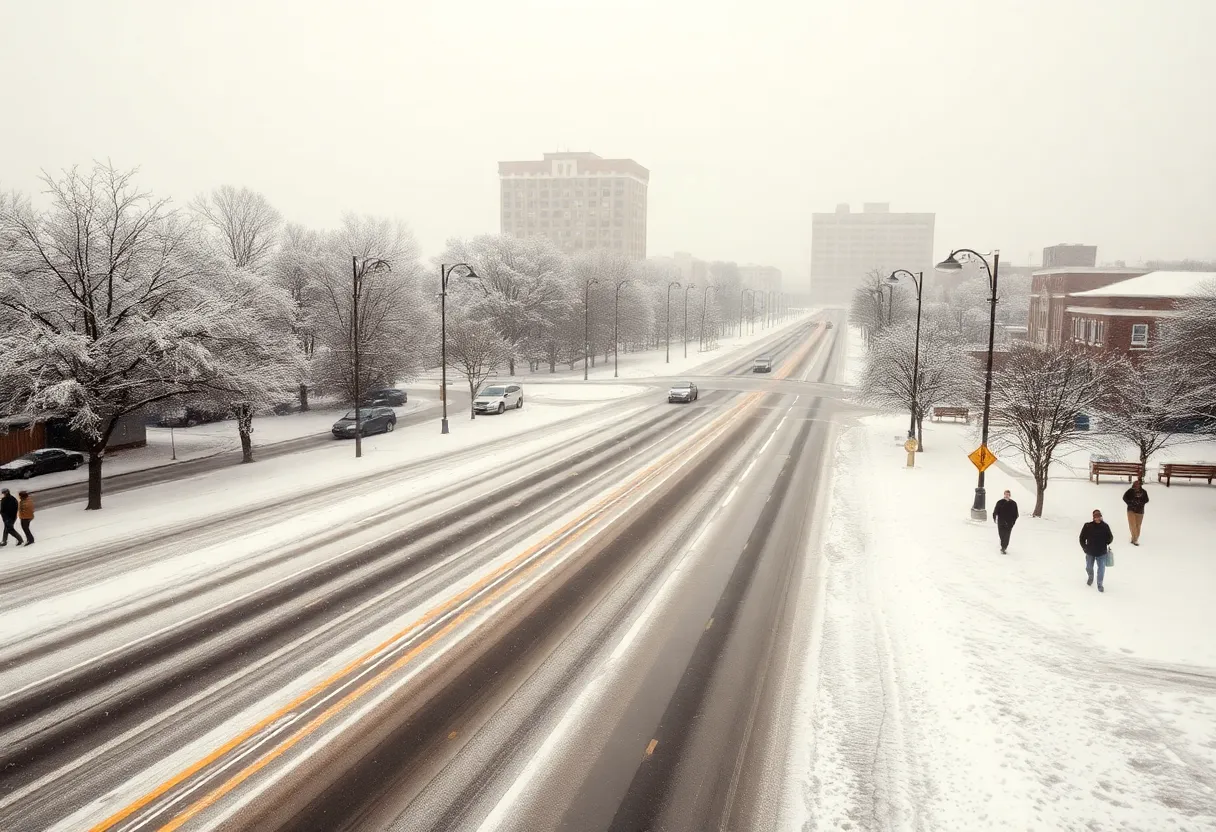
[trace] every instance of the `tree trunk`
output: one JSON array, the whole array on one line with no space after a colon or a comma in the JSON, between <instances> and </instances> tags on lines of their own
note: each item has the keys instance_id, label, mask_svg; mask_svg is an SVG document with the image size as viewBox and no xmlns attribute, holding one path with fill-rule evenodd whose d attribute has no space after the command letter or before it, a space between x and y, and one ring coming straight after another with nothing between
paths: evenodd
<instances>
[{"instance_id":1,"label":"tree trunk","mask_svg":"<svg viewBox=\"0 0 1216 832\"><path fill-rule=\"evenodd\" d=\"M508 358L509 373L510 377L515 375L515 370L516 364L514 356Z\"/></svg>"},{"instance_id":2,"label":"tree trunk","mask_svg":"<svg viewBox=\"0 0 1216 832\"><path fill-rule=\"evenodd\" d=\"M918 443L917 452L924 452L923 439L923 415L918 415L917 420L917 437Z\"/></svg>"},{"instance_id":3,"label":"tree trunk","mask_svg":"<svg viewBox=\"0 0 1216 832\"><path fill-rule=\"evenodd\" d=\"M301 412L309 412L309 389L307 384L300 384L299 387L298 394Z\"/></svg>"},{"instance_id":4,"label":"tree trunk","mask_svg":"<svg viewBox=\"0 0 1216 832\"><path fill-rule=\"evenodd\" d=\"M99 448L89 448L88 494L86 510L100 510L102 506L102 466L104 451L104 445Z\"/></svg>"},{"instance_id":5,"label":"tree trunk","mask_svg":"<svg viewBox=\"0 0 1216 832\"><path fill-rule=\"evenodd\" d=\"M470 383L470 419L474 420L476 415L475 408L476 391L476 386L470 378L469 385Z\"/></svg>"},{"instance_id":6,"label":"tree trunk","mask_svg":"<svg viewBox=\"0 0 1216 832\"><path fill-rule=\"evenodd\" d=\"M235 413L242 450L242 464L253 463L254 459L251 437L252 429L252 407L246 404L236 406Z\"/></svg>"},{"instance_id":7,"label":"tree trunk","mask_svg":"<svg viewBox=\"0 0 1216 832\"><path fill-rule=\"evenodd\" d=\"M1032 513L1032 517L1041 518L1043 509L1046 485L1046 481L1040 482L1036 477L1036 496L1035 505Z\"/></svg>"}]
</instances>

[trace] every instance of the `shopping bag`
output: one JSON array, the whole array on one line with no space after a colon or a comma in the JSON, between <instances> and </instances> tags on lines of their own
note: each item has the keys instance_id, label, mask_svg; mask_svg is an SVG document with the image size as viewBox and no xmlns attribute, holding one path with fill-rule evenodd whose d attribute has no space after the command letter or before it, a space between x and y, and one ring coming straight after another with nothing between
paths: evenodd
<instances>
[{"instance_id":1,"label":"shopping bag","mask_svg":"<svg viewBox=\"0 0 1216 832\"><path fill-rule=\"evenodd\" d=\"M1108 547L1105 556L1105 564L1106 568L1110 568L1114 566L1115 561L1113 551L1114 550Z\"/></svg>"}]
</instances>

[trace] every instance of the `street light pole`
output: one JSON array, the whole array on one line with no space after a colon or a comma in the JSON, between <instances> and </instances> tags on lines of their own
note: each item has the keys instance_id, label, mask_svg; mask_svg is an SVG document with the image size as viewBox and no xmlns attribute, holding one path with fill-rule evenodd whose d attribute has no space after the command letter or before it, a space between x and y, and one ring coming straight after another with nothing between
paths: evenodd
<instances>
[{"instance_id":1,"label":"street light pole","mask_svg":"<svg viewBox=\"0 0 1216 832\"><path fill-rule=\"evenodd\" d=\"M684 289L684 306L683 315L684 321L682 334L684 358L687 358L688 334L687 332L688 294L689 289L695 288L695 283L689 283Z\"/></svg>"},{"instance_id":2,"label":"street light pole","mask_svg":"<svg viewBox=\"0 0 1216 832\"><path fill-rule=\"evenodd\" d=\"M750 295L749 318L749 334L754 334L755 330L755 309L756 291L754 290L750 290L751 296Z\"/></svg>"},{"instance_id":3,"label":"street light pole","mask_svg":"<svg viewBox=\"0 0 1216 832\"><path fill-rule=\"evenodd\" d=\"M704 287L702 309L700 332L699 351L705 351L705 323L707 307L707 300L708 292L712 289L716 291L717 287L711 284Z\"/></svg>"},{"instance_id":4,"label":"street light pole","mask_svg":"<svg viewBox=\"0 0 1216 832\"><path fill-rule=\"evenodd\" d=\"M670 293L672 288L680 288L681 284L677 281L670 281L667 290L666 315L666 363L670 363Z\"/></svg>"},{"instance_id":5,"label":"street light pole","mask_svg":"<svg viewBox=\"0 0 1216 832\"><path fill-rule=\"evenodd\" d=\"M441 434L449 434L449 428L447 409L446 358L446 297L449 280L454 270L458 268L465 269L469 278L479 279L472 267L465 263L459 263L450 266L441 264L441 399L442 406L441 425Z\"/></svg>"},{"instance_id":6,"label":"street light pole","mask_svg":"<svg viewBox=\"0 0 1216 832\"><path fill-rule=\"evenodd\" d=\"M738 334L740 338L743 336L744 308L744 300L748 291L750 291L745 287L741 289L740 302L739 329Z\"/></svg>"},{"instance_id":7,"label":"street light pole","mask_svg":"<svg viewBox=\"0 0 1216 832\"><path fill-rule=\"evenodd\" d=\"M993 259L991 267L985 257L972 249L959 249L951 252L950 256L935 267L940 271L958 271L962 269L962 265L957 256L961 254L968 261L977 260L983 264L988 277L991 292L990 303L990 326L986 368L981 444L986 447L988 443L993 364L996 306L998 301L999 249L992 253ZM972 520L987 520L985 482L985 471L979 471L973 506L971 512Z\"/></svg>"},{"instance_id":8,"label":"street light pole","mask_svg":"<svg viewBox=\"0 0 1216 832\"><path fill-rule=\"evenodd\" d=\"M621 280L616 284L615 291L614 314L614 378L619 377L619 296L621 289L630 281L626 280Z\"/></svg>"},{"instance_id":9,"label":"street light pole","mask_svg":"<svg viewBox=\"0 0 1216 832\"><path fill-rule=\"evenodd\" d=\"M588 365L590 348L589 339L589 297L590 287L598 283L597 278L590 278L585 285L585 317L584 340L584 380L588 380Z\"/></svg>"},{"instance_id":10,"label":"street light pole","mask_svg":"<svg viewBox=\"0 0 1216 832\"><path fill-rule=\"evenodd\" d=\"M912 279L916 291L917 305L913 371L911 390L911 398L912 404L910 426L908 434L909 438L916 438L916 418L919 402L918 398L919 362L919 346L923 290L923 272L913 273L905 269L898 269L889 276L888 281L892 283L898 281L901 274L906 275Z\"/></svg>"}]
</instances>

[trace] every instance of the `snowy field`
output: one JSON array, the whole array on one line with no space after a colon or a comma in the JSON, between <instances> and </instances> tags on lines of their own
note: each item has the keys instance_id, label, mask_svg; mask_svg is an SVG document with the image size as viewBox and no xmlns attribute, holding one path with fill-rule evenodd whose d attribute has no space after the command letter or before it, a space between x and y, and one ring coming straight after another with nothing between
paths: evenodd
<instances>
[{"instance_id":1,"label":"snowy field","mask_svg":"<svg viewBox=\"0 0 1216 832\"><path fill-rule=\"evenodd\" d=\"M1216 586L1216 485L1147 483L1150 499L1140 548L1130 547L1122 498L1127 482L1090 483L1084 473L1089 451L1076 452L1049 485L1043 519L1033 519L1034 484L1012 457L987 473L988 507L1008 488L1022 511L1007 555L1000 554L995 524L968 519L977 474L965 455L977 445L973 426L926 424L925 451L911 470L895 438L907 430L906 416L868 416L845 430L837 449L830 512L819 570L806 592L820 594L821 629L809 659L799 708L803 723L791 760L794 777L785 804L787 829L860 829L1204 830L1216 828L1216 610L1210 598ZM1100 508L1115 531L1116 565L1107 571L1105 595L1088 586L1077 535L1093 508ZM1213 458L1213 447L1191 446L1163 452L1162 459Z\"/></svg>"}]
</instances>

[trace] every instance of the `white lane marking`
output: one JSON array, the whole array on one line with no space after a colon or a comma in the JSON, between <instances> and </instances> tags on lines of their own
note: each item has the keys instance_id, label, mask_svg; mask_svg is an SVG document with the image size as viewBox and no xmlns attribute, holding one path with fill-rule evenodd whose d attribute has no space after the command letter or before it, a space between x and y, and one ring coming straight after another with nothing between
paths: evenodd
<instances>
[{"instance_id":1,"label":"white lane marking","mask_svg":"<svg viewBox=\"0 0 1216 832\"><path fill-rule=\"evenodd\" d=\"M791 404L791 408L792 410L792 406L797 404L800 398L800 395L796 395L792 405Z\"/></svg>"},{"instance_id":2,"label":"white lane marking","mask_svg":"<svg viewBox=\"0 0 1216 832\"><path fill-rule=\"evenodd\" d=\"M747 466L741 476L740 475L740 480L746 479L749 475L757 462L754 458L751 463Z\"/></svg>"},{"instance_id":3,"label":"white lane marking","mask_svg":"<svg viewBox=\"0 0 1216 832\"><path fill-rule=\"evenodd\" d=\"M733 487L721 505L724 508L730 504L738 490L738 486Z\"/></svg>"}]
</instances>

